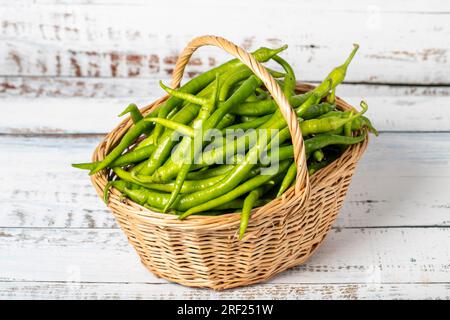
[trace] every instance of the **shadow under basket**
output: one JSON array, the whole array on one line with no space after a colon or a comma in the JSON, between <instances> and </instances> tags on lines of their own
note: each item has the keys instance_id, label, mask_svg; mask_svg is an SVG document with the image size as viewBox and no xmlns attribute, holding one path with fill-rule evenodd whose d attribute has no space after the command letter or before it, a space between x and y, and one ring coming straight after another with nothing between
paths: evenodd
<instances>
[{"instance_id":1,"label":"shadow under basket","mask_svg":"<svg viewBox=\"0 0 450 320\"><path fill-rule=\"evenodd\" d=\"M299 193L293 186L280 197L261 207L253 209L246 233L242 240L238 239L240 213L233 213L216 216L191 216L184 220L180 220L175 215L153 212L127 199L121 199L119 190L111 189L108 205L120 226L137 252L144 266L157 276L183 285L195 287L206 287L219 290L248 285L264 281L285 270L303 263L315 252L326 236L342 206L357 163L366 149L368 142L367 137L362 143L349 146L341 156L329 165L317 172L308 179L308 188L302 188ZM132 125L131 119L126 119L117 127L99 144L93 156L94 162L103 159ZM104 170L90 177L101 198L108 178L112 173L108 170ZM145 114L166 100L165 96L141 110ZM347 110L352 107L337 97L336 102L340 109ZM297 92L304 92L314 88L306 84L297 84Z\"/></svg>"}]
</instances>

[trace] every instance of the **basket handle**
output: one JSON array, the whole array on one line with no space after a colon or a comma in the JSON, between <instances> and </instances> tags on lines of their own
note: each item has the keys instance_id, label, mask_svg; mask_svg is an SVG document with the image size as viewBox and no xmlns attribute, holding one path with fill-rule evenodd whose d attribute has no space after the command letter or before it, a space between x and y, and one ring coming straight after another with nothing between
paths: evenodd
<instances>
[{"instance_id":1,"label":"basket handle","mask_svg":"<svg viewBox=\"0 0 450 320\"><path fill-rule=\"evenodd\" d=\"M256 76L260 78L274 99L287 123L291 135L294 148L294 160L297 165L297 172L295 188L295 193L299 194L305 189L303 201L309 196L310 185L306 162L305 147L298 121L297 115L289 103L279 85L262 64L257 61L254 57L242 48L227 40L221 37L208 35L197 37L190 41L179 56L173 74L172 87L177 88L180 84L185 68L193 53L200 47L207 45L212 45L221 48L238 59L250 69Z\"/></svg>"}]
</instances>

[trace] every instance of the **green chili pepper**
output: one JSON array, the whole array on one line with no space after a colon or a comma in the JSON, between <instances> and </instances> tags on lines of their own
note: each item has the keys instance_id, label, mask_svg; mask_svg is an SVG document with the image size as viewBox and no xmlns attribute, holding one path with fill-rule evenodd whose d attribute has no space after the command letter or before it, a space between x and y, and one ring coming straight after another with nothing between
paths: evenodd
<instances>
[{"instance_id":1,"label":"green chili pepper","mask_svg":"<svg viewBox=\"0 0 450 320\"><path fill-rule=\"evenodd\" d=\"M339 117L344 118L348 117L349 111L343 111L333 110L319 116L318 119L321 119L331 117Z\"/></svg>"},{"instance_id":2,"label":"green chili pepper","mask_svg":"<svg viewBox=\"0 0 450 320\"><path fill-rule=\"evenodd\" d=\"M377 136L379 135L378 131L374 128L371 122L367 117L363 116L353 120L352 125L352 130L359 130L363 128L363 127L367 127L371 133L374 133L376 137Z\"/></svg>"},{"instance_id":3,"label":"green chili pepper","mask_svg":"<svg viewBox=\"0 0 450 320\"><path fill-rule=\"evenodd\" d=\"M183 219L195 213L200 212L207 210L212 209L227 202L237 198L242 195L253 190L267 182L272 179L274 175L259 175L246 181L235 188L228 189L222 191L220 196L210 199L206 198L199 202L198 206L192 206L185 212L178 217L181 219ZM280 161L279 171L286 170L289 165L289 161Z\"/></svg>"},{"instance_id":4,"label":"green chili pepper","mask_svg":"<svg viewBox=\"0 0 450 320\"><path fill-rule=\"evenodd\" d=\"M163 171L168 167L173 165L172 157L166 161L173 145L175 144L170 133L163 138L161 138L159 145L147 163L139 173L146 175L152 175L159 166L162 172ZM219 105L220 112L214 113L210 118L214 117L209 124L205 123L204 129L207 130L214 127L227 113L227 109L231 108L235 104L241 103L248 96L249 92L254 91L254 86L257 86L259 82L255 77L250 77L228 100L222 103L223 107ZM173 157L180 159L185 154L190 146L190 142L185 139L177 149ZM176 175L180 168L179 163L174 171ZM156 174L155 181L161 181L158 178L158 174ZM174 175L169 178L164 180L173 179ZM166 162L163 167L160 167L164 162L165 160ZM190 106L195 106L193 105L189 105L184 108Z\"/></svg>"},{"instance_id":5,"label":"green chili pepper","mask_svg":"<svg viewBox=\"0 0 450 320\"><path fill-rule=\"evenodd\" d=\"M180 194L187 193L191 193L202 190L215 184L226 176L223 174L207 178L194 180L185 180L180 190ZM170 182L161 184L149 182L144 182L146 177L140 177L141 179L135 183L148 189L153 190L172 193L175 188L175 182ZM133 182L135 181L131 175L127 175L127 180L131 178Z\"/></svg>"},{"instance_id":6,"label":"green chili pepper","mask_svg":"<svg viewBox=\"0 0 450 320\"><path fill-rule=\"evenodd\" d=\"M207 99L202 97L201 97L178 90L173 89L167 86L161 81L159 83L162 89L166 91L167 93L173 97L175 97L191 103L199 105L203 105L207 103Z\"/></svg>"},{"instance_id":7,"label":"green chili pepper","mask_svg":"<svg viewBox=\"0 0 450 320\"><path fill-rule=\"evenodd\" d=\"M246 79L254 73L247 67L237 71L229 75L225 80L221 88L219 96L219 101L225 101L228 97L231 90L237 83ZM272 74L275 78L280 77L285 75L284 73L280 73L276 71L266 68L270 74Z\"/></svg>"},{"instance_id":8,"label":"green chili pepper","mask_svg":"<svg viewBox=\"0 0 450 320\"><path fill-rule=\"evenodd\" d=\"M344 128L343 126L344 131L344 135L347 136L352 136L352 124L353 120L344 124ZM350 119L353 115L353 111L350 111L348 116Z\"/></svg>"},{"instance_id":9,"label":"green chili pepper","mask_svg":"<svg viewBox=\"0 0 450 320\"><path fill-rule=\"evenodd\" d=\"M247 102L255 102L260 101L259 97L258 97L256 93L257 92L253 93L244 101Z\"/></svg>"},{"instance_id":10,"label":"green chili pepper","mask_svg":"<svg viewBox=\"0 0 450 320\"><path fill-rule=\"evenodd\" d=\"M219 131L220 130L229 126L233 124L236 118L236 116L232 114L228 113L227 113L217 125L216 127Z\"/></svg>"},{"instance_id":11,"label":"green chili pepper","mask_svg":"<svg viewBox=\"0 0 450 320\"><path fill-rule=\"evenodd\" d=\"M347 69L355 54L359 47L356 43L351 53L347 59L342 65L337 67L333 69L325 79L319 86L312 90L314 92L312 96L316 96L316 99L310 98L301 105L298 109L297 114L301 117L305 111L315 102L319 100L325 96L331 90L335 88L339 84L343 81L346 75Z\"/></svg>"},{"instance_id":12,"label":"green chili pepper","mask_svg":"<svg viewBox=\"0 0 450 320\"><path fill-rule=\"evenodd\" d=\"M110 164L110 167L120 167L134 163L139 162L149 157L156 147L151 145L140 149L136 149L122 155ZM95 168L101 162L93 162L89 163L84 163L72 164L73 167L81 169L91 170Z\"/></svg>"},{"instance_id":13,"label":"green chili pepper","mask_svg":"<svg viewBox=\"0 0 450 320\"><path fill-rule=\"evenodd\" d=\"M312 153L313 157L317 162L321 162L324 158L325 156L322 150L321 149L317 149L319 150L316 150Z\"/></svg>"},{"instance_id":14,"label":"green chili pepper","mask_svg":"<svg viewBox=\"0 0 450 320\"><path fill-rule=\"evenodd\" d=\"M157 210L158 211L164 208L169 200L170 196L169 194L155 191L143 188L137 189L132 189L125 187L122 192L133 201L141 205L148 205ZM174 209L178 211L184 211L193 206L192 205L191 202L193 198L192 196L200 193L206 190L213 188L216 185L213 185L202 190L184 195L180 195L177 200L177 203ZM267 177L265 176L258 176L261 177Z\"/></svg>"},{"instance_id":15,"label":"green chili pepper","mask_svg":"<svg viewBox=\"0 0 450 320\"><path fill-rule=\"evenodd\" d=\"M257 144L247 152L244 160L240 164L235 166L226 176L225 178L215 185L211 187L201 191L187 195L182 197L176 208L177 209L183 211L215 198L231 190L241 183L245 179L256 164L261 151L265 148L265 143L264 139L259 138Z\"/></svg>"},{"instance_id":16,"label":"green chili pepper","mask_svg":"<svg viewBox=\"0 0 450 320\"><path fill-rule=\"evenodd\" d=\"M109 191L111 187L113 187L122 192L124 192L128 184L127 182L121 180L117 180L115 181L108 181L106 185L105 186L103 193L103 199L106 204L108 203L109 199Z\"/></svg>"},{"instance_id":17,"label":"green chili pepper","mask_svg":"<svg viewBox=\"0 0 450 320\"><path fill-rule=\"evenodd\" d=\"M244 68L232 74L231 74L224 80L223 84L220 89L219 97L219 101L225 101L228 97L232 87L234 86L239 82L246 79L250 76L252 75L252 71L248 68Z\"/></svg>"},{"instance_id":18,"label":"green chili pepper","mask_svg":"<svg viewBox=\"0 0 450 320\"><path fill-rule=\"evenodd\" d=\"M130 113L131 118L134 124L135 124L144 118L140 111L136 105L137 104L131 103L133 104L129 104L126 109L122 110L124 111L118 115L120 117L128 113Z\"/></svg>"},{"instance_id":19,"label":"green chili pepper","mask_svg":"<svg viewBox=\"0 0 450 320\"><path fill-rule=\"evenodd\" d=\"M217 176L226 174L227 173L232 170L234 166L232 165L220 165L220 166L206 170L200 171L196 171L188 173L187 178L188 179L203 179Z\"/></svg>"},{"instance_id":20,"label":"green chili pepper","mask_svg":"<svg viewBox=\"0 0 450 320\"><path fill-rule=\"evenodd\" d=\"M234 59L218 67L212 69L198 76L190 81L180 88L180 91L195 94L212 82L217 74L222 74L226 72L240 67L243 68L248 68L244 65L238 59ZM263 47L252 53L255 59L260 62L265 62L272 58L275 55L283 51L287 48L287 44L277 49L271 49ZM165 118L172 108L181 103L181 100L175 97L170 97L159 110L158 117L161 118ZM154 137L153 141L157 140L162 131L162 126L157 126L153 133Z\"/></svg>"},{"instance_id":21,"label":"green chili pepper","mask_svg":"<svg viewBox=\"0 0 450 320\"><path fill-rule=\"evenodd\" d=\"M194 135L194 129L186 125L166 119L162 118L147 118L143 121L158 123L176 132L189 137L193 137Z\"/></svg>"},{"instance_id":22,"label":"green chili pepper","mask_svg":"<svg viewBox=\"0 0 450 320\"><path fill-rule=\"evenodd\" d=\"M144 131L149 129L152 125L152 124L141 120L136 124L129 129L122 138L119 144L97 165L95 169L91 170L89 174L91 175L96 173L110 165L113 161L117 159L125 149L133 143Z\"/></svg>"},{"instance_id":23,"label":"green chili pepper","mask_svg":"<svg viewBox=\"0 0 450 320\"><path fill-rule=\"evenodd\" d=\"M199 92L215 79L217 74L222 74L231 69L237 67L242 64L238 59L233 59L198 76L194 78L189 81L178 90L181 92L195 94ZM160 109L158 116L160 118L166 118L168 114L173 108L182 103L183 100L178 97L172 96L166 101ZM154 131L153 136L154 141L159 138L162 132L162 126L157 126ZM261 48L258 52L258 50L253 54L264 56L264 52L268 53L267 52L266 48Z\"/></svg>"},{"instance_id":24,"label":"green chili pepper","mask_svg":"<svg viewBox=\"0 0 450 320\"><path fill-rule=\"evenodd\" d=\"M263 202L267 203L271 201L258 200L254 200L255 198L259 199L263 195L273 188L273 186L278 184L282 181L285 171L283 170L277 174L266 184L250 192L244 201L242 205L242 209L241 216L239 238L241 240L247 228L252 208L256 206L260 206L266 204Z\"/></svg>"},{"instance_id":25,"label":"green chili pepper","mask_svg":"<svg viewBox=\"0 0 450 320\"><path fill-rule=\"evenodd\" d=\"M220 103L216 110L204 123L202 128L203 130L202 136L210 129L214 128L233 106L243 102L248 96L252 92L260 85L260 81L254 76L250 76L227 101ZM182 159L183 157L188 151L191 146L189 141L187 141L182 145L180 144L173 155L161 166L156 171L154 175L155 182L161 182L170 180L177 174L181 167L182 163L179 161L175 161L172 159ZM147 171L145 174L149 174Z\"/></svg>"},{"instance_id":26,"label":"green chili pepper","mask_svg":"<svg viewBox=\"0 0 450 320\"><path fill-rule=\"evenodd\" d=\"M169 194L155 191L151 191L147 189L133 189L125 188L123 193L133 201L141 205L145 205L146 204L160 211L168 201L170 196Z\"/></svg>"},{"instance_id":27,"label":"green chili pepper","mask_svg":"<svg viewBox=\"0 0 450 320\"><path fill-rule=\"evenodd\" d=\"M190 138L190 154L187 162L182 165L178 173L175 181L174 188L168 201L163 210L164 213L170 208L178 196L182 188L184 182L190 170L193 163L194 159L201 150L202 144L195 145L193 140ZM203 133L203 129L202 127L203 123L210 115L215 109L219 94L220 90L219 82L218 77L216 77L214 90L212 94L210 99L202 103L203 107L202 107L196 120L193 125L193 132L195 132L196 136L200 136L200 140ZM192 136L193 139L194 134Z\"/></svg>"},{"instance_id":28,"label":"green chili pepper","mask_svg":"<svg viewBox=\"0 0 450 320\"><path fill-rule=\"evenodd\" d=\"M378 132L373 126L371 122L367 117L363 116L356 118L352 121L352 125L351 130L354 131L362 129L363 127L367 127L371 133L373 133L377 136L378 136ZM348 117L348 116L350 112L348 111L331 111L327 113L320 116L319 118L334 117L344 117L342 118Z\"/></svg>"},{"instance_id":29,"label":"green chili pepper","mask_svg":"<svg viewBox=\"0 0 450 320\"><path fill-rule=\"evenodd\" d=\"M151 175L164 161L170 153L171 149L175 145L176 141L176 133L170 130L165 132L159 140L157 147L151 156L137 173L147 175ZM197 115L200 108L198 105L188 104L182 109L174 116L173 121L183 124L189 123Z\"/></svg>"},{"instance_id":30,"label":"green chili pepper","mask_svg":"<svg viewBox=\"0 0 450 320\"><path fill-rule=\"evenodd\" d=\"M156 140L152 132L150 135L148 135L145 139L140 142L136 148L137 149L139 149L145 147L149 145L154 145L156 142ZM174 107L169 113L166 118L170 120L173 120L174 115L178 113L178 111L180 111L181 106L176 106L178 107Z\"/></svg>"},{"instance_id":31,"label":"green chili pepper","mask_svg":"<svg viewBox=\"0 0 450 320\"><path fill-rule=\"evenodd\" d=\"M226 155L229 155L230 151L241 150L246 150L254 145L249 139L252 135L252 132L247 132L243 135L234 140L232 146L230 142L225 139L215 148L207 151L203 153L203 157L199 159L198 166L203 166L214 163L223 163L224 160L228 160ZM281 130L279 130L278 134L274 137L280 144L290 138L289 129L286 127ZM268 143L268 152L271 147L271 143ZM256 134L259 130L263 129L257 129Z\"/></svg>"},{"instance_id":32,"label":"green chili pepper","mask_svg":"<svg viewBox=\"0 0 450 320\"><path fill-rule=\"evenodd\" d=\"M287 61L277 55L275 55L272 59L282 66L286 73L285 77L284 78L284 86L283 90L284 94L288 100L289 100L291 96L293 96L295 92L296 80L295 74L292 68Z\"/></svg>"},{"instance_id":33,"label":"green chili pepper","mask_svg":"<svg viewBox=\"0 0 450 320\"><path fill-rule=\"evenodd\" d=\"M242 240L243 237L247 228L252 209L259 198L263 195L264 191L264 187L258 187L250 192L245 199L242 208L240 223L239 236L239 240Z\"/></svg>"},{"instance_id":34,"label":"green chili pepper","mask_svg":"<svg viewBox=\"0 0 450 320\"><path fill-rule=\"evenodd\" d=\"M281 184L276 197L278 197L282 195L290 186L293 181L295 180L297 171L296 169L297 167L295 162L292 162Z\"/></svg>"},{"instance_id":35,"label":"green chili pepper","mask_svg":"<svg viewBox=\"0 0 450 320\"><path fill-rule=\"evenodd\" d=\"M302 118L306 120L307 120L320 117L321 115L329 113L329 112L334 110L337 107L333 104L327 103L322 103L311 106L307 109L303 114Z\"/></svg>"},{"instance_id":36,"label":"green chili pepper","mask_svg":"<svg viewBox=\"0 0 450 320\"><path fill-rule=\"evenodd\" d=\"M347 118L335 117L333 116L329 117L325 117L321 119L313 119L304 121L300 123L301 132L304 137L311 134L323 133L338 129L343 126L347 123L351 123L351 121L365 113L367 110L367 106L365 102L361 102L362 111L358 113Z\"/></svg>"},{"instance_id":37,"label":"green chili pepper","mask_svg":"<svg viewBox=\"0 0 450 320\"><path fill-rule=\"evenodd\" d=\"M229 126L221 130L224 134L227 130L239 130L239 129L243 130L254 129L258 127L268 121L268 120L273 116L269 114L255 119L244 123L240 123Z\"/></svg>"},{"instance_id":38,"label":"green chili pepper","mask_svg":"<svg viewBox=\"0 0 450 320\"><path fill-rule=\"evenodd\" d=\"M233 108L231 111L234 114L244 116L260 116L270 114L276 111L276 105L272 99L268 99L266 100L257 101L251 102L246 102Z\"/></svg>"},{"instance_id":39,"label":"green chili pepper","mask_svg":"<svg viewBox=\"0 0 450 320\"><path fill-rule=\"evenodd\" d=\"M250 116L242 115L239 117L241 121L241 123L244 123L256 120L259 117L257 116Z\"/></svg>"},{"instance_id":40,"label":"green chili pepper","mask_svg":"<svg viewBox=\"0 0 450 320\"><path fill-rule=\"evenodd\" d=\"M305 150L307 154L309 154L316 150L322 149L328 146L333 145L349 145L358 143L362 142L365 138L366 135L364 131L361 135L354 137L349 137L338 135L327 134L323 134L317 135L312 138L305 140Z\"/></svg>"},{"instance_id":41,"label":"green chili pepper","mask_svg":"<svg viewBox=\"0 0 450 320\"><path fill-rule=\"evenodd\" d=\"M327 95L326 101L330 104L335 104L336 97L335 96L335 90L337 89L333 88L328 96Z\"/></svg>"}]
</instances>

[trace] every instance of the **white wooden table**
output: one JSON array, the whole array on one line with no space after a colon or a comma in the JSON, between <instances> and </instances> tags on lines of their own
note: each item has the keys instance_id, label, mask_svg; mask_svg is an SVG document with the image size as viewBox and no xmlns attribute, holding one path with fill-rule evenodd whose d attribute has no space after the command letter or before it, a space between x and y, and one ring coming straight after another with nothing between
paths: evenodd
<instances>
[{"instance_id":1,"label":"white wooden table","mask_svg":"<svg viewBox=\"0 0 450 320\"><path fill-rule=\"evenodd\" d=\"M450 295L450 16L450 4L445 1L380 1L376 6L367 0L350 4L319 1L315 4L303 4L297 1L248 1L247 6L259 6L260 12L253 14L239 2L228 1L214 7L206 0L193 4L172 0L169 8L160 3L150 6L143 1L62 1L0 0L0 299L69 299L122 298L127 299L220 298L243 299L405 299L416 298L449 299ZM294 66L302 81L317 82L347 55L354 41L362 46L338 94L356 105L363 97L370 105L369 116L382 132L378 139L374 137L358 168L344 206L324 244L307 263L287 271L263 284L221 292L183 287L157 278L145 270L108 210L96 195L85 172L71 168L69 163L86 161L103 134L117 123L116 115L129 102L146 103L161 95L157 80L168 81L177 53L191 37L207 33L220 34L250 49L263 45L273 47L287 42L291 47L284 55ZM227 56L214 49L204 49L189 69L192 74L224 60Z\"/></svg>"}]
</instances>

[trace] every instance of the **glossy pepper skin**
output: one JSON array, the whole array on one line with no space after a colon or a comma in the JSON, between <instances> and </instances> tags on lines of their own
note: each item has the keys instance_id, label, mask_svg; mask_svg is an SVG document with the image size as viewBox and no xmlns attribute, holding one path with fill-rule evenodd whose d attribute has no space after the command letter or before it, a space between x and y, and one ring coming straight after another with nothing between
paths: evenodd
<instances>
[{"instance_id":1,"label":"glossy pepper skin","mask_svg":"<svg viewBox=\"0 0 450 320\"><path fill-rule=\"evenodd\" d=\"M310 107L303 113L302 117L304 120L308 120L312 119L317 118L334 110L335 110L336 106L336 105L328 103L324 102L326 103L322 103L314 105Z\"/></svg>"}]
</instances>

